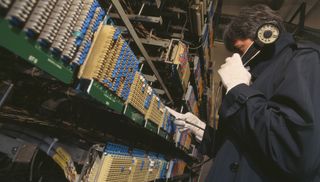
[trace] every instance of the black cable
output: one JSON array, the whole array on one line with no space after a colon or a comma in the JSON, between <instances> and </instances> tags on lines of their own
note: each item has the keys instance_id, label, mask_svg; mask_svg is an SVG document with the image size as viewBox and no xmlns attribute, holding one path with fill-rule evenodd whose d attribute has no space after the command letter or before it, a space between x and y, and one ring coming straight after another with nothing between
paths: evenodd
<instances>
[{"instance_id":1,"label":"black cable","mask_svg":"<svg viewBox=\"0 0 320 182\"><path fill-rule=\"evenodd\" d=\"M193 169L201 167L212 159L213 158L208 158L208 159L202 162L202 163L192 167L189 169Z\"/></svg>"},{"instance_id":2,"label":"black cable","mask_svg":"<svg viewBox=\"0 0 320 182\"><path fill-rule=\"evenodd\" d=\"M199 129L204 130L206 130L202 128L191 122L187 121L187 119L175 119L177 120L181 120L188 124L189 124Z\"/></svg>"}]
</instances>

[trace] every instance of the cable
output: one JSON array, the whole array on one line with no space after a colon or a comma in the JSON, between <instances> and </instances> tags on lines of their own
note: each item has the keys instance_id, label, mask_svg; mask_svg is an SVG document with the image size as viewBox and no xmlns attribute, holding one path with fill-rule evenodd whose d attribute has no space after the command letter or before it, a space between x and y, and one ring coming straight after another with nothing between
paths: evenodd
<instances>
[{"instance_id":1,"label":"cable","mask_svg":"<svg viewBox=\"0 0 320 182\"><path fill-rule=\"evenodd\" d=\"M199 46L195 47L189 47L189 49L197 49L203 46L206 41L204 39Z\"/></svg>"},{"instance_id":2,"label":"cable","mask_svg":"<svg viewBox=\"0 0 320 182\"><path fill-rule=\"evenodd\" d=\"M186 123L198 128L199 129L203 130L204 132L204 129L198 126L193 123L190 122L185 119L184 120Z\"/></svg>"},{"instance_id":3,"label":"cable","mask_svg":"<svg viewBox=\"0 0 320 182\"><path fill-rule=\"evenodd\" d=\"M197 165L190 168L190 169L194 169L202 166L206 163L210 161L212 158L208 158L208 159Z\"/></svg>"},{"instance_id":4,"label":"cable","mask_svg":"<svg viewBox=\"0 0 320 182\"><path fill-rule=\"evenodd\" d=\"M37 149L33 155L32 158L31 162L30 169L29 181L33 181L33 171L34 165L36 158L37 155L39 150Z\"/></svg>"},{"instance_id":5,"label":"cable","mask_svg":"<svg viewBox=\"0 0 320 182\"><path fill-rule=\"evenodd\" d=\"M217 131L217 120L216 116L218 105L218 100L220 93L222 90L222 82L219 83L219 84L215 98L214 109L213 126L214 130ZM204 161L200 164L196 166L191 167L190 169L192 169L197 168L202 166L208 162L212 159L214 158L208 158L208 159ZM213 145L212 143L213 147L215 144L215 140L216 132L215 133L214 131L213 138ZM195 126L195 125L189 122L189 124L191 124ZM203 130L203 129L197 126L195 127L197 127Z\"/></svg>"},{"instance_id":6,"label":"cable","mask_svg":"<svg viewBox=\"0 0 320 182\"><path fill-rule=\"evenodd\" d=\"M214 110L213 113L214 111L213 124L213 128L217 130L217 119L216 114L217 116L218 101L220 93L222 90L222 86L223 86L221 81L220 80L216 95L215 96Z\"/></svg>"}]
</instances>

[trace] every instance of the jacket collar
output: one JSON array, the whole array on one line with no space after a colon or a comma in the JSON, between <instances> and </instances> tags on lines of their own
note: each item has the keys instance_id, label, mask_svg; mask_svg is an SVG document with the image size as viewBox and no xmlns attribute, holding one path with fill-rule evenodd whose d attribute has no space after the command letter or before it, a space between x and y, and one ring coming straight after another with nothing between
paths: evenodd
<instances>
[{"instance_id":1,"label":"jacket collar","mask_svg":"<svg viewBox=\"0 0 320 182\"><path fill-rule=\"evenodd\" d=\"M275 44L275 46L274 53L272 57L274 57L278 55L282 50L288 46L295 45L295 41L292 34L287 32L283 32Z\"/></svg>"},{"instance_id":2,"label":"jacket collar","mask_svg":"<svg viewBox=\"0 0 320 182\"><path fill-rule=\"evenodd\" d=\"M258 56L251 61L253 62L249 65L251 72L253 81L259 76L262 71L272 63L272 62L277 60L276 57L286 48L290 46L295 45L295 42L293 37L291 33L283 32L279 38L276 42L276 43L271 46L264 48Z\"/></svg>"}]
</instances>

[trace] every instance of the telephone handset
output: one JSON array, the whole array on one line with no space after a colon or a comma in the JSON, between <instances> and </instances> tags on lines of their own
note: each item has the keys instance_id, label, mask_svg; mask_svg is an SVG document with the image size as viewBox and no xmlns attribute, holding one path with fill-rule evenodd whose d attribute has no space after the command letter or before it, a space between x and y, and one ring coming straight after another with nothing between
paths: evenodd
<instances>
[{"instance_id":1,"label":"telephone handset","mask_svg":"<svg viewBox=\"0 0 320 182\"><path fill-rule=\"evenodd\" d=\"M259 27L256 33L256 38L253 43L246 51L242 56L241 58L242 58L243 65L245 66L255 57L260 53L262 48L266 45L269 45L275 43L278 39L280 35L280 29L277 24L277 23L273 21L262 24L260 27Z\"/></svg>"}]
</instances>

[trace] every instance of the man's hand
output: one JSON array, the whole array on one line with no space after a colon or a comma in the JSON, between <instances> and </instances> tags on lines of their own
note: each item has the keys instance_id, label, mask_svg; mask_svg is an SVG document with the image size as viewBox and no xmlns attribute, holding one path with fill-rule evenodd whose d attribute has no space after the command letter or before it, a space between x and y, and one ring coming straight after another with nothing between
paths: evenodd
<instances>
[{"instance_id":1,"label":"man's hand","mask_svg":"<svg viewBox=\"0 0 320 182\"><path fill-rule=\"evenodd\" d=\"M221 78L223 84L227 91L227 92L234 87L238 85L243 83L247 85L250 85L251 75L243 65L242 62L241 58L239 54L236 53L231 57L226 58L225 64L221 65L220 70L219 68L218 72Z\"/></svg>"},{"instance_id":2,"label":"man's hand","mask_svg":"<svg viewBox=\"0 0 320 182\"><path fill-rule=\"evenodd\" d=\"M189 112L185 114L180 114L182 113L177 112L172 109L168 107L166 107L166 108L170 114L172 114L176 118L174 122L178 127L182 128L186 128L190 129L191 132L195 134L197 139L200 141L202 140L203 135L206 124L193 114Z\"/></svg>"}]
</instances>

